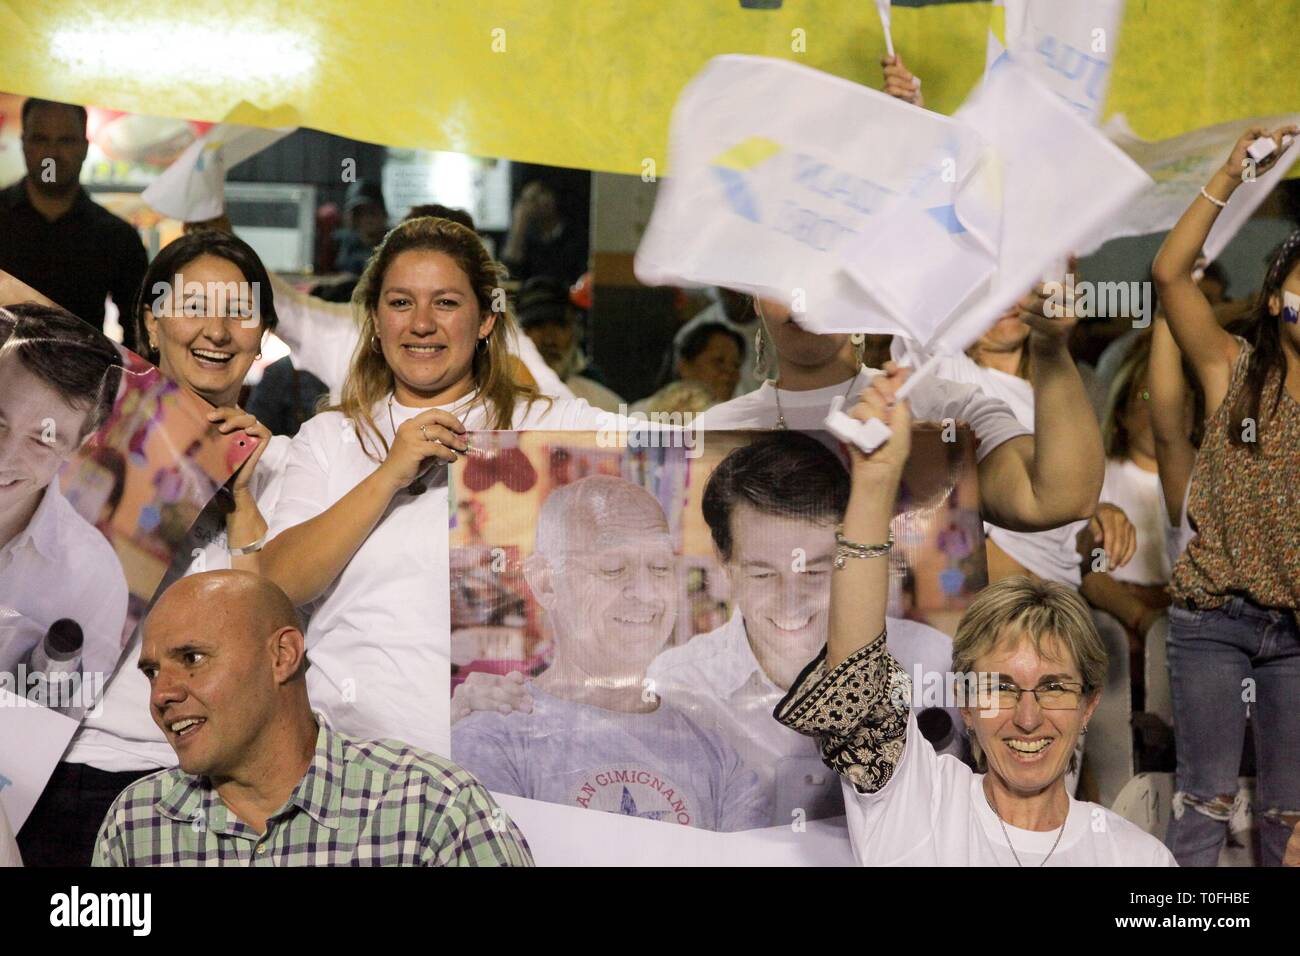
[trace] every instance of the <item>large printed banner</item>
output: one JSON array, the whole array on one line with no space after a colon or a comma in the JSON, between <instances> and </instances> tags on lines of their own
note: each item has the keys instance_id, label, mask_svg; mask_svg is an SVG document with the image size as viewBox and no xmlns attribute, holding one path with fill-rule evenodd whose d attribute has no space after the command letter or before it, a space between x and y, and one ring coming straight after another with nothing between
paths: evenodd
<instances>
[{"instance_id":1,"label":"large printed banner","mask_svg":"<svg viewBox=\"0 0 1300 956\"><path fill-rule=\"evenodd\" d=\"M349 0L194 0L182 9L165 0L0 0L0 89L151 115L272 127L306 126L385 145L450 150L531 162L642 174L652 159L662 175L670 110L685 84L712 57L729 52L780 57L878 88L884 40L875 3L838 0L644 0L640 2L503 0L431 4L423 0L391 0L365 15ZM1139 135L1156 140L1238 117L1294 110L1292 74L1300 0L1133 0L1124 12L1105 111L1125 113ZM988 2L897 0L890 17L895 48L923 79L928 106L945 114L954 111L983 74L993 9ZM1098 90L1068 40L1038 54L1065 79L1078 72L1085 95ZM1104 29L1113 3L1089 1Z\"/></svg>"},{"instance_id":2,"label":"large printed banner","mask_svg":"<svg viewBox=\"0 0 1300 956\"><path fill-rule=\"evenodd\" d=\"M821 761L816 743L774 722L772 709L825 641L837 517L848 497L847 475L838 443L826 434L778 431L699 432L692 448L622 448L598 432L476 432L465 465L452 469L452 759L484 781L518 822L541 865L688 863L829 864L851 862L839 780ZM952 631L974 593L987 582L972 438L968 431L917 425L894 526L889 643L913 677L913 708L937 749L960 755L965 747L960 718L944 704L936 683L950 669Z\"/></svg>"},{"instance_id":3,"label":"large printed banner","mask_svg":"<svg viewBox=\"0 0 1300 956\"><path fill-rule=\"evenodd\" d=\"M41 334L42 325L13 306L0 310L0 548L0 803L15 830L22 825L82 719L93 721L101 693L148 604L203 508L252 449L244 437L222 436L205 418L208 407L138 356L119 347L86 324L76 341ZM91 401L67 398L85 393Z\"/></svg>"}]
</instances>

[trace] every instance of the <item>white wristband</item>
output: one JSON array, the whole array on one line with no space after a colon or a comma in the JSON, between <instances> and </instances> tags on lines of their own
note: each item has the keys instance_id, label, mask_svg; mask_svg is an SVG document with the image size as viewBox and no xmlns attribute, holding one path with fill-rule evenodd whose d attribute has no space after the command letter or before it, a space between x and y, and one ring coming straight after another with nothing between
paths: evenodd
<instances>
[{"instance_id":1,"label":"white wristband","mask_svg":"<svg viewBox=\"0 0 1300 956\"><path fill-rule=\"evenodd\" d=\"M1227 202L1217 199L1209 194L1203 186L1200 189L1200 193L1205 199L1221 209L1226 208Z\"/></svg>"}]
</instances>

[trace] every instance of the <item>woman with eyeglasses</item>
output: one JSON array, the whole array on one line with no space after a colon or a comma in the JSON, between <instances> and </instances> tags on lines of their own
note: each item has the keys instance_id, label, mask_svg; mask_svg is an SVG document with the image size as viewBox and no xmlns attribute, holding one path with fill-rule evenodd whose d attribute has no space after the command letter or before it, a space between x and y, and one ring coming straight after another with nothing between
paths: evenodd
<instances>
[{"instance_id":1,"label":"woman with eyeglasses","mask_svg":"<svg viewBox=\"0 0 1300 956\"><path fill-rule=\"evenodd\" d=\"M288 454L289 440L275 436L237 404L245 378L277 320L269 276L257 253L242 240L227 233L205 230L187 234L162 249L150 264L135 306L136 339L163 374L212 407L207 419L225 435L239 431L258 440L253 453L195 521L158 590L185 574L228 568L258 571L261 546ZM141 645L138 630L125 650L100 702L101 712L84 722L20 833L20 844L28 865L89 865L98 829L111 802L129 784L143 775L176 764L170 731L164 733L152 720L150 683L135 666Z\"/></svg>"},{"instance_id":2,"label":"woman with eyeglasses","mask_svg":"<svg viewBox=\"0 0 1300 956\"><path fill-rule=\"evenodd\" d=\"M352 300L363 330L339 404L305 423L294 440L284 486L263 557L263 571L310 614L308 687L313 702L339 731L363 737L394 737L436 754L450 754L450 647L448 465L461 460L468 448L467 431L483 429L599 429L603 416L582 400L548 398L514 379L507 341L514 323L506 309L501 270L471 229L443 218L425 217L405 221L386 236L363 273Z\"/></svg>"},{"instance_id":3,"label":"woman with eyeglasses","mask_svg":"<svg viewBox=\"0 0 1300 956\"><path fill-rule=\"evenodd\" d=\"M842 776L848 826L856 858L865 865L1141 866L1173 864L1172 856L1158 840L1103 807L1073 799L1064 783L1078 737L1096 708L1108 661L1085 604L1066 586L1021 577L1004 579L981 592L961 619L953 643L953 670L966 693L960 702L980 771L975 773L953 756L939 756L919 732L909 707L910 685L905 672L887 651L885 629L891 518L910 443L911 414L907 401L895 402L893 382L876 380L851 412L860 421L876 416L890 426L892 438L868 457L852 448L852 491L839 536L831 596L829 641L825 650L805 669L775 711L778 721L819 739L824 761Z\"/></svg>"}]
</instances>

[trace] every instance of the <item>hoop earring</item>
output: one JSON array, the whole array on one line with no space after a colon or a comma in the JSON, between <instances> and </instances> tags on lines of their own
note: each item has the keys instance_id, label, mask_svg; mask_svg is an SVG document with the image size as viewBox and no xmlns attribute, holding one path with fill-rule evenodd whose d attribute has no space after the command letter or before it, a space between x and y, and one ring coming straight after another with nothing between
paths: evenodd
<instances>
[{"instance_id":1,"label":"hoop earring","mask_svg":"<svg viewBox=\"0 0 1300 956\"><path fill-rule=\"evenodd\" d=\"M370 349L376 354L382 354L382 350L377 333L372 335L370 342Z\"/></svg>"},{"instance_id":2,"label":"hoop earring","mask_svg":"<svg viewBox=\"0 0 1300 956\"><path fill-rule=\"evenodd\" d=\"M488 342L490 334L479 338L476 347L476 352L481 353L479 354L487 352Z\"/></svg>"},{"instance_id":3,"label":"hoop earring","mask_svg":"<svg viewBox=\"0 0 1300 956\"><path fill-rule=\"evenodd\" d=\"M767 346L764 328L760 317L760 323L754 338L754 366L755 374L766 379L769 369L769 357L767 353Z\"/></svg>"},{"instance_id":4,"label":"hoop earring","mask_svg":"<svg viewBox=\"0 0 1300 956\"><path fill-rule=\"evenodd\" d=\"M850 342L854 348L856 361L859 366L864 365L865 345L865 334L861 333L855 333L850 335Z\"/></svg>"}]
</instances>

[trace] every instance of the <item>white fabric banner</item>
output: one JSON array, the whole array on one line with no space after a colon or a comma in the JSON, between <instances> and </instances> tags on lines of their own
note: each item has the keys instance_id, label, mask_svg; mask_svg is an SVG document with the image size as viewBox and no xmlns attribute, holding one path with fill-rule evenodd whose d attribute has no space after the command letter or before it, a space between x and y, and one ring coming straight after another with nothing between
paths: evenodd
<instances>
[{"instance_id":1,"label":"white fabric banner","mask_svg":"<svg viewBox=\"0 0 1300 956\"><path fill-rule=\"evenodd\" d=\"M994 0L993 20L988 47L988 67L1004 58L1009 58L1032 73L1035 77L1092 124L1099 122L1109 82L1124 6L1123 0Z\"/></svg>"},{"instance_id":2,"label":"white fabric banner","mask_svg":"<svg viewBox=\"0 0 1300 956\"><path fill-rule=\"evenodd\" d=\"M1269 129L1300 123L1300 113L1263 117L1245 118L1199 129L1175 138L1158 141L1145 141L1132 132L1123 114L1113 117L1105 128L1106 134L1153 178L1154 186L1122 209L1108 224L1103 239L1162 232L1172 227L1218 168L1225 164L1238 138L1250 127ZM1296 139L1271 169L1240 187L1218 217L1204 245L1204 254L1213 262L1277 184L1300 159L1300 139Z\"/></svg>"},{"instance_id":3,"label":"white fabric banner","mask_svg":"<svg viewBox=\"0 0 1300 956\"><path fill-rule=\"evenodd\" d=\"M212 128L202 137L191 144L142 194L142 199L152 208L163 215L186 222L204 221L221 215L224 210L224 184L227 170L261 151L292 132L293 128L267 129L223 123Z\"/></svg>"}]
</instances>

